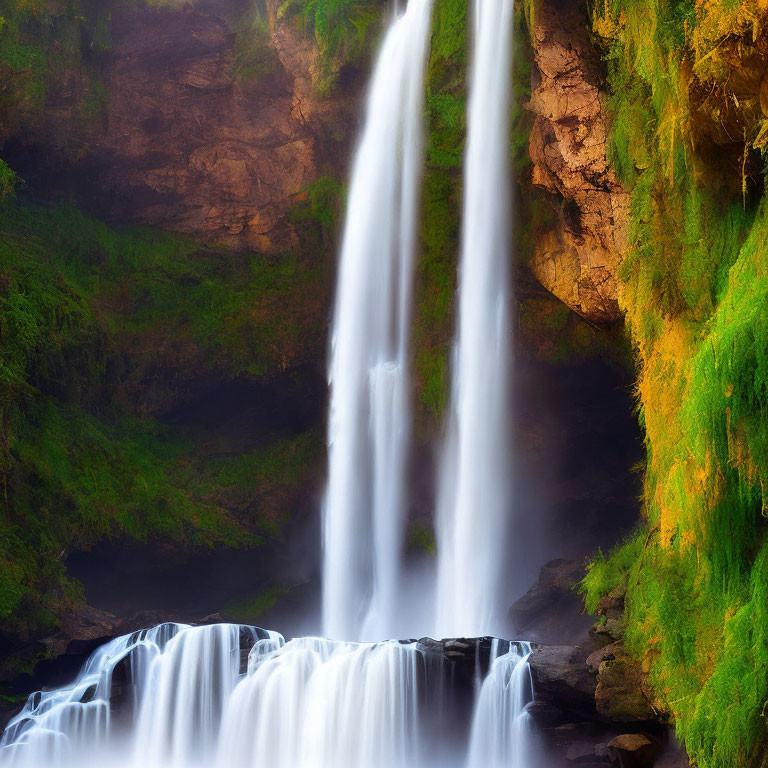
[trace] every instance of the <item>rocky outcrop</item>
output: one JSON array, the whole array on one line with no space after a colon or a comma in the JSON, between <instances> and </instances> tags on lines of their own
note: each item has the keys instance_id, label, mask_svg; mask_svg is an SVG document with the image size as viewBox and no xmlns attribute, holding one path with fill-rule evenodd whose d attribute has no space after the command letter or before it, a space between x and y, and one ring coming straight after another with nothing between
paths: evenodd
<instances>
[{"instance_id":1,"label":"rocky outcrop","mask_svg":"<svg viewBox=\"0 0 768 768\"><path fill-rule=\"evenodd\" d=\"M624 650L622 639L623 590L617 589L599 601L598 622L590 629L588 638L576 645L536 647L529 660L535 696L531 710L554 768L573 766L636 768L682 768L689 765L685 752L675 742L665 713L657 706L640 663Z\"/></svg>"},{"instance_id":2,"label":"rocky outcrop","mask_svg":"<svg viewBox=\"0 0 768 768\"><path fill-rule=\"evenodd\" d=\"M592 622L591 618L583 613L583 602L574 587L584 576L584 565L578 561L558 559L546 563L542 568L538 579L528 592L510 607L510 616L514 624L516 637L524 637L534 642L550 644L572 644L583 640Z\"/></svg>"},{"instance_id":3,"label":"rocky outcrop","mask_svg":"<svg viewBox=\"0 0 768 768\"><path fill-rule=\"evenodd\" d=\"M544 287L581 315L594 322L609 322L619 319L617 268L626 245L629 196L616 180L607 158L608 127L600 91L602 80L599 63L589 36L589 22L582 4L568 1L544 0L536 4L533 31L533 51L536 68L535 85L528 108L536 115L529 144L532 167L532 183L552 194L559 220L550 231L538 233L531 268Z\"/></svg>"},{"instance_id":4,"label":"rocky outcrop","mask_svg":"<svg viewBox=\"0 0 768 768\"><path fill-rule=\"evenodd\" d=\"M553 765L558 768L570 766L645 768L688 764L681 749L675 744L665 720L655 712L644 692L643 678L639 665L622 650L619 644L602 647L592 638L580 646L537 647L531 656L530 665L536 698L530 709Z\"/></svg>"},{"instance_id":5,"label":"rocky outcrop","mask_svg":"<svg viewBox=\"0 0 768 768\"><path fill-rule=\"evenodd\" d=\"M311 74L317 67L317 48L295 23L272 20L270 28L250 43L259 51L259 67L244 74L238 60L238 40L232 20L188 5L179 9L142 7L129 4L112 12L110 49L99 66L99 82L106 98L89 122L81 120L82 98L74 75L70 93L52 96L41 124L5 142L4 157L40 194L73 196L81 205L107 220L154 226L192 235L213 243L277 254L297 246L297 235L289 215L307 186L322 174L346 165L346 140L353 127L352 108L358 88L353 76L330 97L319 97Z\"/></svg>"}]
</instances>

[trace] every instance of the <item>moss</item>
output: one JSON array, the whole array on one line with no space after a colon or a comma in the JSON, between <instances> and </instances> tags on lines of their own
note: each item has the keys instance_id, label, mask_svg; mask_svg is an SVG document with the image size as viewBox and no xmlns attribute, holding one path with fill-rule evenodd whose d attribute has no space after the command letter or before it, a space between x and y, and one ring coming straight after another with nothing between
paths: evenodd
<instances>
[{"instance_id":1,"label":"moss","mask_svg":"<svg viewBox=\"0 0 768 768\"><path fill-rule=\"evenodd\" d=\"M279 64L279 60L276 53L270 44L271 40L271 33L267 16L255 3L242 16L236 26L236 36L234 46L234 70L237 81L241 84L251 84L256 83L274 72Z\"/></svg>"},{"instance_id":2,"label":"moss","mask_svg":"<svg viewBox=\"0 0 768 768\"><path fill-rule=\"evenodd\" d=\"M437 552L437 546L433 527L423 526L415 523L411 523L408 528L407 537L407 544L409 549L425 553L431 556L435 556Z\"/></svg>"},{"instance_id":3,"label":"moss","mask_svg":"<svg viewBox=\"0 0 768 768\"><path fill-rule=\"evenodd\" d=\"M612 117L611 156L620 178L631 190L630 251L621 268L622 298L639 369L637 390L641 421L646 433L647 461L643 502L647 527L631 542L606 558L598 557L583 584L589 608L619 580L626 584L625 642L646 664L657 695L668 709L692 759L703 768L761 765L768 740L763 713L768 700L765 672L765 574L768 545L764 516L768 470L768 364L767 360L768 252L764 236L768 222L760 161L752 153L759 140L763 117L753 110L755 95L750 96L749 49L757 44L754 24L758 11L748 4L675 2L650 4L616 0L596 7L595 30L605 40ZM744 86L735 103L728 93L736 79ZM722 140L723 125L736 139Z\"/></svg>"},{"instance_id":4,"label":"moss","mask_svg":"<svg viewBox=\"0 0 768 768\"><path fill-rule=\"evenodd\" d=\"M320 71L312 73L316 85L322 94L331 90L342 67L347 64L359 62L369 51L382 17L381 9L367 0L284 0L277 13L278 19L294 17L298 19L305 31L313 35L320 57Z\"/></svg>"},{"instance_id":5,"label":"moss","mask_svg":"<svg viewBox=\"0 0 768 768\"><path fill-rule=\"evenodd\" d=\"M98 116L105 102L104 92L90 60L107 50L109 41L109 3L93 6L86 0L81 3L52 4L41 0L0 0L0 79L3 83L0 93L0 135L5 136L23 124L33 123L40 118L50 93L71 89L73 81L79 79L83 86L83 98L76 103L82 110L84 120L92 120Z\"/></svg>"},{"instance_id":6,"label":"moss","mask_svg":"<svg viewBox=\"0 0 768 768\"><path fill-rule=\"evenodd\" d=\"M20 181L18 175L0 158L0 200L10 195L14 194L16 188Z\"/></svg>"},{"instance_id":7,"label":"moss","mask_svg":"<svg viewBox=\"0 0 768 768\"><path fill-rule=\"evenodd\" d=\"M575 365L587 360L601 359L613 365L618 369L632 372L632 350L621 325L598 327L583 319L552 295L541 290L518 298L518 328L521 345L541 362L556 365L560 364Z\"/></svg>"},{"instance_id":8,"label":"moss","mask_svg":"<svg viewBox=\"0 0 768 768\"><path fill-rule=\"evenodd\" d=\"M330 245L338 231L338 223L346 200L346 190L338 181L331 177L325 176L318 178L303 188L297 199L291 214L292 220L297 223L312 221L320 225L325 242Z\"/></svg>"},{"instance_id":9,"label":"moss","mask_svg":"<svg viewBox=\"0 0 768 768\"><path fill-rule=\"evenodd\" d=\"M302 481L322 441L314 434L266 447L261 451L206 458L185 434L143 414L137 406L148 371L154 380L165 365L191 366L196 376L207 366L223 379L268 375L315 356L321 345L324 310L322 270L291 254L278 259L252 255L237 256L149 230L115 231L69 207L49 212L8 199L0 205L0 341L0 417L3 426L0 459L2 534L0 538L0 616L6 629L51 622L58 611L82 598L77 588L68 580L61 560L70 547L88 547L105 536L162 537L189 546L252 546L281 530L283 510L269 500ZM231 510L250 509L236 519Z\"/></svg>"},{"instance_id":10,"label":"moss","mask_svg":"<svg viewBox=\"0 0 768 768\"><path fill-rule=\"evenodd\" d=\"M416 364L415 372L420 410L417 415L419 427L439 423L447 398L450 345L453 331L453 303L458 255L461 183L460 171L464 147L466 100L465 72L467 43L466 3L455 0L436 0L433 11L431 49L426 86L427 126L427 168L423 184L421 242L421 255L416 282L414 343Z\"/></svg>"},{"instance_id":11,"label":"moss","mask_svg":"<svg viewBox=\"0 0 768 768\"><path fill-rule=\"evenodd\" d=\"M223 615L227 620L245 624L253 624L267 611L274 607L280 599L288 590L284 587L271 587L257 593L252 597L230 603L222 611Z\"/></svg>"}]
</instances>

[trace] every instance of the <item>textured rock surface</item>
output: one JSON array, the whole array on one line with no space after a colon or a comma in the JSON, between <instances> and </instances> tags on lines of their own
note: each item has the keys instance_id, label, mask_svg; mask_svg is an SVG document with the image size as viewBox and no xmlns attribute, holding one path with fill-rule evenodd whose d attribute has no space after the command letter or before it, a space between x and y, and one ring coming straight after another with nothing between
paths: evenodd
<instances>
[{"instance_id":1,"label":"textured rock surface","mask_svg":"<svg viewBox=\"0 0 768 768\"><path fill-rule=\"evenodd\" d=\"M253 248L266 253L281 253L296 245L296 234L289 214L305 187L332 166L342 170L346 162L347 139L354 129L353 111L358 87L354 75L328 99L319 97L311 75L316 68L316 48L294 23L273 23L268 37L261 41L262 73L248 78L237 77L235 34L230 20L186 6L180 10L141 8L124 7L112 13L112 46L103 64L100 77L107 95L103 114L86 126L76 119L76 97L61 94L46 108L45 123L6 143L5 154L23 176L34 182L38 174L45 183L31 185L53 195L58 191L73 196L87 208L109 220L158 226L231 247Z\"/></svg>"},{"instance_id":2,"label":"textured rock surface","mask_svg":"<svg viewBox=\"0 0 768 768\"><path fill-rule=\"evenodd\" d=\"M548 191L559 201L560 221L555 230L538 235L531 267L543 286L580 314L596 323L619 319L617 270L626 242L629 197L619 184L608 164L606 149L608 129L600 93L601 77L588 31L589 25L580 5L543 0L536 5L534 28L534 56L539 80L528 105L536 116L529 143L533 184Z\"/></svg>"},{"instance_id":3,"label":"textured rock surface","mask_svg":"<svg viewBox=\"0 0 768 768\"><path fill-rule=\"evenodd\" d=\"M611 655L600 662L598 668L598 680L595 692L595 706L600 715L614 722L646 722L653 719L655 715L644 692L645 682L639 664L617 647Z\"/></svg>"},{"instance_id":4,"label":"textured rock surface","mask_svg":"<svg viewBox=\"0 0 768 768\"><path fill-rule=\"evenodd\" d=\"M640 667L624 653L619 643L600 648L593 637L582 646L542 646L535 649L531 657L530 665L536 699L531 708L531 714L541 733L553 767L577 765L584 766L622 766L626 768L641 768L653 766L688 766L687 759L672 738L665 722L652 709L645 696Z\"/></svg>"},{"instance_id":5,"label":"textured rock surface","mask_svg":"<svg viewBox=\"0 0 768 768\"><path fill-rule=\"evenodd\" d=\"M610 741L607 746L607 754L614 762L618 762L621 768L649 768L655 764L656 759L661 751L660 745L654 740L643 734L621 734Z\"/></svg>"},{"instance_id":6,"label":"textured rock surface","mask_svg":"<svg viewBox=\"0 0 768 768\"><path fill-rule=\"evenodd\" d=\"M574 590L574 585L584 576L584 568L582 562L570 560L558 559L546 563L542 568L536 584L521 598L510 607L510 614L515 626L516 636L523 637L535 642L551 644L567 644L576 643L584 639L592 622L591 618L583 613L583 603L579 594Z\"/></svg>"}]
</instances>

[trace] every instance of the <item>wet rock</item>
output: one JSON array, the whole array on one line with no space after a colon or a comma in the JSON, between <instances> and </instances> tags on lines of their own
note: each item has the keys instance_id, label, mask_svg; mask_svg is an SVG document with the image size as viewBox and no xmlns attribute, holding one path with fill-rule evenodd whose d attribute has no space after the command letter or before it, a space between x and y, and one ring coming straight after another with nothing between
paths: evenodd
<instances>
[{"instance_id":1,"label":"wet rock","mask_svg":"<svg viewBox=\"0 0 768 768\"><path fill-rule=\"evenodd\" d=\"M85 605L74 609L61 617L59 625L60 629L57 633L38 642L38 649L45 655L52 657L68 654L77 656L88 655L108 638L114 636L121 622L118 617L108 612Z\"/></svg>"},{"instance_id":2,"label":"wet rock","mask_svg":"<svg viewBox=\"0 0 768 768\"><path fill-rule=\"evenodd\" d=\"M620 617L611 618L602 617L590 628L589 633L590 637L599 645L610 645L620 640L623 632L623 624Z\"/></svg>"},{"instance_id":3,"label":"wet rock","mask_svg":"<svg viewBox=\"0 0 768 768\"><path fill-rule=\"evenodd\" d=\"M539 643L559 645L564 644L574 644L584 639L588 630L592 623L592 619L583 613L583 602L581 596L574 590L574 586L584 575L583 564L578 561L559 559L548 562L542 567L538 581L526 594L511 606L510 613L517 635Z\"/></svg>"},{"instance_id":4,"label":"wet rock","mask_svg":"<svg viewBox=\"0 0 768 768\"><path fill-rule=\"evenodd\" d=\"M595 700L596 676L587 668L586 660L588 653L585 649L577 646L542 646L533 652L530 659L530 667L537 700L555 707L562 711L575 713L582 716L586 713L593 716L595 712Z\"/></svg>"},{"instance_id":5,"label":"wet rock","mask_svg":"<svg viewBox=\"0 0 768 768\"><path fill-rule=\"evenodd\" d=\"M624 609L624 602L626 591L626 587L622 584L613 589L610 593L599 600L596 613L600 616L604 616L609 619L616 618L620 618Z\"/></svg>"},{"instance_id":6,"label":"wet rock","mask_svg":"<svg viewBox=\"0 0 768 768\"><path fill-rule=\"evenodd\" d=\"M603 661L614 659L617 652L618 646L617 644L612 644L610 645L602 646L588 655L586 662L588 668L597 675L600 665Z\"/></svg>"},{"instance_id":7,"label":"wet rock","mask_svg":"<svg viewBox=\"0 0 768 768\"><path fill-rule=\"evenodd\" d=\"M577 2L542 0L536 3L533 33L537 83L528 106L536 116L529 143L533 185L550 192L560 220L555 230L538 235L531 267L541 284L575 311L594 322L612 322L621 317L618 301L617 268L626 245L629 207L629 196L617 181L607 159L608 124L601 97L602 76L597 55L589 34L590 25L583 5Z\"/></svg>"},{"instance_id":8,"label":"wet rock","mask_svg":"<svg viewBox=\"0 0 768 768\"><path fill-rule=\"evenodd\" d=\"M661 747L656 741L641 733L632 733L630 734L621 734L610 741L607 746L608 756L622 768L652 768L661 751Z\"/></svg>"},{"instance_id":9,"label":"wet rock","mask_svg":"<svg viewBox=\"0 0 768 768\"><path fill-rule=\"evenodd\" d=\"M639 663L620 650L616 649L599 663L595 696L595 704L597 711L601 716L614 722L627 723L635 722L640 723L654 720L656 716L644 692L646 683Z\"/></svg>"}]
</instances>

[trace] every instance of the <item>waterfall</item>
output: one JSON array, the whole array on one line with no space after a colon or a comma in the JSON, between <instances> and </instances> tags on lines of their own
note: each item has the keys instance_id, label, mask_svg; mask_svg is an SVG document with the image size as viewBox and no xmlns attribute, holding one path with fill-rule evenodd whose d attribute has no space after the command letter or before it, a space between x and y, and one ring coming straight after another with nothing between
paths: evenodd
<instances>
[{"instance_id":1,"label":"waterfall","mask_svg":"<svg viewBox=\"0 0 768 768\"><path fill-rule=\"evenodd\" d=\"M423 737L440 702L422 708L429 692L439 692L446 677L443 661L414 642L350 643L317 638L297 638L286 643L278 633L230 624L197 627L169 624L113 640L94 653L75 682L56 691L32 694L23 710L10 722L0 742L0 765L4 768L164 768L253 768L415 768L426 763Z\"/></svg>"},{"instance_id":2,"label":"waterfall","mask_svg":"<svg viewBox=\"0 0 768 768\"><path fill-rule=\"evenodd\" d=\"M32 694L21 712L10 722L0 740L0 765L16 768L40 768L48 766L158 766L178 768L211 759L215 752L222 708L239 677L241 634L248 645L257 638L275 635L255 628L224 624L200 627L169 623L118 638L99 648L90 658L74 683L57 690Z\"/></svg>"},{"instance_id":3,"label":"waterfall","mask_svg":"<svg viewBox=\"0 0 768 768\"><path fill-rule=\"evenodd\" d=\"M94 652L74 682L57 690L34 693L0 738L1 768L280 768L426 768L432 765L478 768L532 768L528 755L529 725L525 708L532 694L527 662L529 644L494 641L487 675L479 694L473 718L457 682L449 651L436 652L434 641L355 643L308 637L286 641L279 633L231 623L197 627L179 624L165 624L115 639ZM467 652L470 666L483 641ZM506 651L495 659L499 647Z\"/></svg>"},{"instance_id":4,"label":"waterfall","mask_svg":"<svg viewBox=\"0 0 768 768\"><path fill-rule=\"evenodd\" d=\"M372 645L337 642L318 638L299 638L291 641L280 651L264 655L260 652L247 677L238 687L229 704L222 733L219 768L234 766L269 766L273 768L386 768L416 766L420 758L418 696L423 659L416 645L390 641Z\"/></svg>"},{"instance_id":5,"label":"waterfall","mask_svg":"<svg viewBox=\"0 0 768 768\"><path fill-rule=\"evenodd\" d=\"M528 704L533 696L526 643L494 642L491 662L470 717L461 718L474 695L463 691L463 705L442 720L460 642L441 657L434 641L356 642L394 636L407 497L406 470L410 440L409 357L413 268L423 147L424 79L432 0L412 0L389 26L373 73L363 132L353 168L340 259L329 368L328 481L323 518L323 613L326 637L285 639L277 632L230 624L197 627L170 623L115 639L94 652L72 685L33 694L0 738L0 768L370 768L422 768L436 764L474 768L531 768ZM451 415L444 453L438 515L438 632L443 638L487 634L499 627L502 569L510 516L508 370L510 326L507 264L511 199L508 160L513 0L475 0L476 38L469 104L457 336L454 353Z\"/></svg>"},{"instance_id":6,"label":"waterfall","mask_svg":"<svg viewBox=\"0 0 768 768\"><path fill-rule=\"evenodd\" d=\"M475 0L474 20L475 37L469 99L457 329L452 376L451 406L438 504L438 636L503 634L500 604L504 562L509 533L511 512L509 375L510 335L508 272L511 209L509 149L513 0Z\"/></svg>"},{"instance_id":7,"label":"waterfall","mask_svg":"<svg viewBox=\"0 0 768 768\"><path fill-rule=\"evenodd\" d=\"M533 751L531 734L532 726L526 707L534 698L528 659L532 649L528 643L510 644L509 652L494 659L480 692L473 720L469 751L468 768L532 768Z\"/></svg>"},{"instance_id":8,"label":"waterfall","mask_svg":"<svg viewBox=\"0 0 768 768\"><path fill-rule=\"evenodd\" d=\"M329 370L330 400L328 435L329 458L328 485L324 507L323 556L323 610L325 635L344 640L393 636L392 625L400 565L406 500L405 476L410 436L408 345L410 327L413 259L423 147L424 75L431 14L431 0L410 0L405 12L391 21L372 77L363 132L352 172L340 258Z\"/></svg>"}]
</instances>

